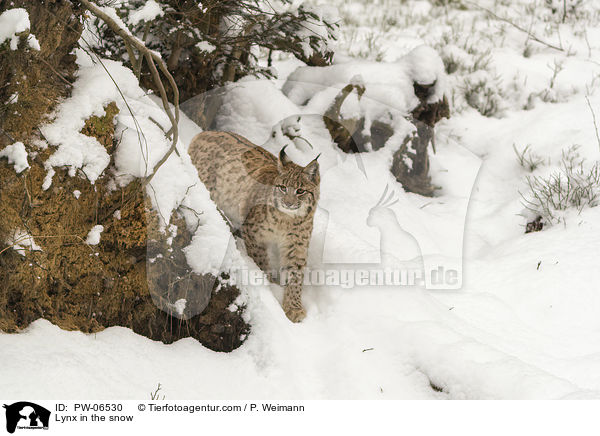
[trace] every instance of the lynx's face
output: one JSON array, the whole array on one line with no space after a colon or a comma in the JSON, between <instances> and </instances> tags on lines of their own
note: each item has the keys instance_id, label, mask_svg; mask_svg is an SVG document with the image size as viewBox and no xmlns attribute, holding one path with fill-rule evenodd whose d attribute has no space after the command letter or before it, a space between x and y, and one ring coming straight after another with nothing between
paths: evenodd
<instances>
[{"instance_id":1,"label":"lynx's face","mask_svg":"<svg viewBox=\"0 0 600 436\"><path fill-rule=\"evenodd\" d=\"M319 193L319 166L316 159L309 163L306 167L302 167L288 160L283 148L280 153L278 165L278 176L274 179L273 194L273 200L276 208L287 215L301 217L305 216L315 209Z\"/></svg>"}]
</instances>

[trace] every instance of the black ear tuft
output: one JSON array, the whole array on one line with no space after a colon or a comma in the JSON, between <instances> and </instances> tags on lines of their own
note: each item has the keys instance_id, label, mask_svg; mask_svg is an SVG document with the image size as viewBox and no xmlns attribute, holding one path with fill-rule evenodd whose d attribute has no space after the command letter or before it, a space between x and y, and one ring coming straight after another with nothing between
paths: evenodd
<instances>
[{"instance_id":1,"label":"black ear tuft","mask_svg":"<svg viewBox=\"0 0 600 436\"><path fill-rule=\"evenodd\" d=\"M319 164L317 160L320 155L320 154L313 160L303 169L303 173L309 176L310 179L315 180L319 173Z\"/></svg>"},{"instance_id":2,"label":"black ear tuft","mask_svg":"<svg viewBox=\"0 0 600 436\"><path fill-rule=\"evenodd\" d=\"M292 162L286 154L285 152L285 148L288 146L286 144L281 150L279 154L279 158L280 162L283 166L285 166L291 162Z\"/></svg>"}]
</instances>

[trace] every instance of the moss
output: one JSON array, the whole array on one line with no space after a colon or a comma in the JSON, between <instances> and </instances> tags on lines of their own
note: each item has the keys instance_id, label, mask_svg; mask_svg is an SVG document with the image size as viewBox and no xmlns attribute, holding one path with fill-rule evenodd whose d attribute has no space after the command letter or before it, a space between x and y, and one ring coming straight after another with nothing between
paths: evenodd
<instances>
[{"instance_id":1,"label":"moss","mask_svg":"<svg viewBox=\"0 0 600 436\"><path fill-rule=\"evenodd\" d=\"M120 112L115 102L112 102L104 108L105 114L101 116L92 116L86 120L85 124L81 132L86 135L95 137L109 152L112 151L114 132L115 122L114 118Z\"/></svg>"}]
</instances>

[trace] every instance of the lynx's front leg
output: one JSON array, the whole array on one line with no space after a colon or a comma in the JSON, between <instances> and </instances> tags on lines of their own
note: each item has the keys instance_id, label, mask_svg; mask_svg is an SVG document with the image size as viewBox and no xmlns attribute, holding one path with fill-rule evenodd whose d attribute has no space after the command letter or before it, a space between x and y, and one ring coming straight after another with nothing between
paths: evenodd
<instances>
[{"instance_id":1,"label":"lynx's front leg","mask_svg":"<svg viewBox=\"0 0 600 436\"><path fill-rule=\"evenodd\" d=\"M306 312L302 304L302 289L304 277L304 269L306 265L307 249L307 245L304 241L292 240L285 243L281 252L281 270L282 274L285 279L285 288L283 302L283 309L287 317L293 322L301 322L306 316Z\"/></svg>"}]
</instances>

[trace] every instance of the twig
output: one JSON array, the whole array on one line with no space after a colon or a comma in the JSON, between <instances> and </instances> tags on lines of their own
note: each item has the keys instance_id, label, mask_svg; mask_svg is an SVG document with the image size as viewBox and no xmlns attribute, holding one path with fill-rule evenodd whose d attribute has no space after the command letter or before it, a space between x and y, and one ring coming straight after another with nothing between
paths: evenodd
<instances>
[{"instance_id":1,"label":"twig","mask_svg":"<svg viewBox=\"0 0 600 436\"><path fill-rule=\"evenodd\" d=\"M35 58L43 63L55 73L62 81L66 83L69 87L73 85L69 80L64 77L61 73L56 70L53 66L40 56L39 56Z\"/></svg>"},{"instance_id":2,"label":"twig","mask_svg":"<svg viewBox=\"0 0 600 436\"><path fill-rule=\"evenodd\" d=\"M539 43L555 50L559 51L564 52L563 48L557 46L542 40L537 37L532 33L526 29L520 26L506 18L499 16L492 11L488 9L470 1L464 0L466 3L486 12L495 18L506 23L523 32L527 34L530 38Z\"/></svg>"},{"instance_id":3,"label":"twig","mask_svg":"<svg viewBox=\"0 0 600 436\"><path fill-rule=\"evenodd\" d=\"M6 137L10 139L13 143L17 141L16 140L14 137L4 130L0 128L0 133L4 134Z\"/></svg>"},{"instance_id":4,"label":"twig","mask_svg":"<svg viewBox=\"0 0 600 436\"><path fill-rule=\"evenodd\" d=\"M152 391L150 395L152 400L159 400L159 392L162 388L161 384L159 382L157 388L152 394ZM165 397L163 394L163 399L164 401Z\"/></svg>"},{"instance_id":5,"label":"twig","mask_svg":"<svg viewBox=\"0 0 600 436\"><path fill-rule=\"evenodd\" d=\"M591 104L587 95L585 98L592 115L594 127L595 127L595 132L597 140L600 149L600 134L599 132L595 114Z\"/></svg>"},{"instance_id":6,"label":"twig","mask_svg":"<svg viewBox=\"0 0 600 436\"><path fill-rule=\"evenodd\" d=\"M314 148L310 142L305 138L301 136L296 136L298 137L291 138L289 139L293 139L297 138L302 140L307 143L310 147L311 149L315 149Z\"/></svg>"},{"instance_id":7,"label":"twig","mask_svg":"<svg viewBox=\"0 0 600 436\"><path fill-rule=\"evenodd\" d=\"M8 245L8 246L1 250L0 249L0 254L1 254L9 249L18 245L22 242L24 241L33 239L31 236L27 235L26 235L12 242L12 244Z\"/></svg>"},{"instance_id":8,"label":"twig","mask_svg":"<svg viewBox=\"0 0 600 436\"><path fill-rule=\"evenodd\" d=\"M587 29L587 27L584 27L584 36L585 40L588 50L588 58L591 58L592 54L592 50L591 45L589 41Z\"/></svg>"},{"instance_id":9,"label":"twig","mask_svg":"<svg viewBox=\"0 0 600 436\"><path fill-rule=\"evenodd\" d=\"M35 239L52 238L74 237L80 240L93 252L95 251L91 247L83 238L78 235L70 234L65 235L27 235L23 236L15 241L14 241L9 245L0 251L0 254L17 245L19 245L19 243L32 238L35 242ZM30 250L31 251L37 251L35 250Z\"/></svg>"},{"instance_id":10,"label":"twig","mask_svg":"<svg viewBox=\"0 0 600 436\"><path fill-rule=\"evenodd\" d=\"M88 0L80 0L80 3L85 7L93 14L102 20L118 35L128 44L138 50L140 56L146 59L152 74L155 84L159 90L164 109L172 124L173 128L173 134L172 145L162 158L155 165L151 174L146 176L143 182L143 186L146 186L152 179L158 170L168 159L173 152L179 155L176 148L178 140L179 102L179 93L178 88L164 61L159 54L147 48L143 42L129 33L115 22L113 19L94 3ZM156 64L167 79L173 92L174 115L170 106L165 89L157 69Z\"/></svg>"}]
</instances>

